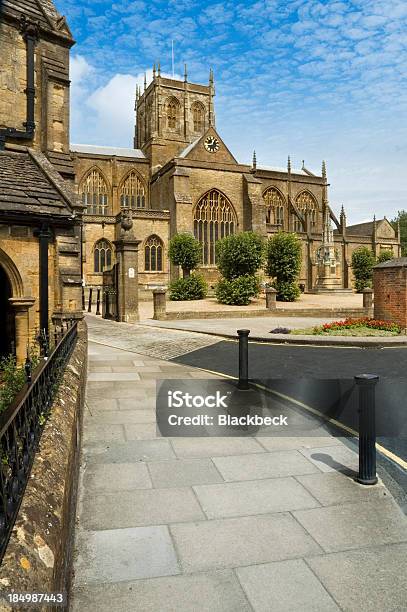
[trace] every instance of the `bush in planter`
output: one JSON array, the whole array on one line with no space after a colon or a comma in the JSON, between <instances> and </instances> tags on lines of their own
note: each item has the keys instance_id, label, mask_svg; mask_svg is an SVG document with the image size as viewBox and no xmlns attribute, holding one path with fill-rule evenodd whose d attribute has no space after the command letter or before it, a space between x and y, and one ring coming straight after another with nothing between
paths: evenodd
<instances>
[{"instance_id":1,"label":"bush in planter","mask_svg":"<svg viewBox=\"0 0 407 612\"><path fill-rule=\"evenodd\" d=\"M179 301L198 300L206 297L208 288L205 280L202 276L195 274L190 275L179 279L170 284L169 289L169 297L171 301Z\"/></svg>"},{"instance_id":2,"label":"bush in planter","mask_svg":"<svg viewBox=\"0 0 407 612\"><path fill-rule=\"evenodd\" d=\"M221 304L236 305L248 305L252 297L257 297L260 291L260 283L258 278L253 275L247 275L234 278L230 280L226 278L221 279L217 285L215 293L218 300Z\"/></svg>"},{"instance_id":3,"label":"bush in planter","mask_svg":"<svg viewBox=\"0 0 407 612\"><path fill-rule=\"evenodd\" d=\"M282 301L295 301L300 295L300 290L298 284L298 278L301 267L301 242L295 233L278 232L276 235L269 239L267 246L267 257L266 272L270 277L274 277L273 285L277 292L277 300Z\"/></svg>"},{"instance_id":4,"label":"bush in planter","mask_svg":"<svg viewBox=\"0 0 407 612\"><path fill-rule=\"evenodd\" d=\"M229 236L218 241L216 245L216 249L217 265L219 270L224 278L230 280L243 276L254 276L264 261L264 242L261 236L253 232L248 231Z\"/></svg>"},{"instance_id":5,"label":"bush in planter","mask_svg":"<svg viewBox=\"0 0 407 612\"><path fill-rule=\"evenodd\" d=\"M184 278L190 275L191 270L195 269L201 260L201 246L194 236L188 233L178 233L170 240L168 253L172 264L180 266L182 269Z\"/></svg>"},{"instance_id":6,"label":"bush in planter","mask_svg":"<svg viewBox=\"0 0 407 612\"><path fill-rule=\"evenodd\" d=\"M383 263L390 260L394 259L394 255L393 251L389 249L385 249L380 252L377 258L377 263Z\"/></svg>"},{"instance_id":7,"label":"bush in planter","mask_svg":"<svg viewBox=\"0 0 407 612\"><path fill-rule=\"evenodd\" d=\"M351 267L352 267L355 280L355 287L358 293L361 293L366 288L371 287L372 284L373 268L376 262L374 253L367 247L360 247L352 252L352 258Z\"/></svg>"}]
</instances>

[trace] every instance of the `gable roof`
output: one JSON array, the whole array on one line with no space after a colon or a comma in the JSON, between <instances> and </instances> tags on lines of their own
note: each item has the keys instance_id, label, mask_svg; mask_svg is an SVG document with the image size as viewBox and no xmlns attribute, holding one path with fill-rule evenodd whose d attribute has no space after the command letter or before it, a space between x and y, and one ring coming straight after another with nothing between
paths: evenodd
<instances>
[{"instance_id":1,"label":"gable roof","mask_svg":"<svg viewBox=\"0 0 407 612\"><path fill-rule=\"evenodd\" d=\"M102 146L95 145L77 144L71 144L70 147L71 152L76 153L90 154L110 156L125 157L135 158L142 159L146 159L146 158L142 150L138 149Z\"/></svg>"},{"instance_id":2,"label":"gable roof","mask_svg":"<svg viewBox=\"0 0 407 612\"><path fill-rule=\"evenodd\" d=\"M18 215L51 217L63 220L72 220L74 209L80 207L74 195L70 192L65 183L44 155L29 149L18 151L0 150L0 215L13 213Z\"/></svg>"},{"instance_id":3,"label":"gable roof","mask_svg":"<svg viewBox=\"0 0 407 612\"><path fill-rule=\"evenodd\" d=\"M347 234L351 235L370 236L373 234L374 226L374 221L371 221L347 226L346 229ZM376 220L376 228L378 229L383 223L391 226L390 222L385 218L384 219Z\"/></svg>"},{"instance_id":4,"label":"gable roof","mask_svg":"<svg viewBox=\"0 0 407 612\"><path fill-rule=\"evenodd\" d=\"M177 157L183 159L187 159L203 161L209 161L238 164L238 162L226 145L214 127L210 126L203 135L200 136L187 146ZM218 152L211 153L206 150L204 146L204 141L209 136L213 136L222 144Z\"/></svg>"},{"instance_id":5,"label":"gable roof","mask_svg":"<svg viewBox=\"0 0 407 612\"><path fill-rule=\"evenodd\" d=\"M53 0L1 0L0 3L2 14L10 16L18 20L23 16L39 24L41 29L50 30L63 36L72 39L72 35L66 22L65 18L60 15L55 6Z\"/></svg>"}]
</instances>

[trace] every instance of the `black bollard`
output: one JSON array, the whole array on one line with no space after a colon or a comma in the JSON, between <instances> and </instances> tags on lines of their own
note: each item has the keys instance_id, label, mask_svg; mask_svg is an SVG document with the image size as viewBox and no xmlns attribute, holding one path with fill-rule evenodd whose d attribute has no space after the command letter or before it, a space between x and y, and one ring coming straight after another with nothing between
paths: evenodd
<instances>
[{"instance_id":1,"label":"black bollard","mask_svg":"<svg viewBox=\"0 0 407 612\"><path fill-rule=\"evenodd\" d=\"M377 483L376 466L376 430L375 407L375 387L379 379L378 375L367 374L355 376L355 381L359 388L359 471L357 481L364 485L373 485Z\"/></svg>"},{"instance_id":2,"label":"black bollard","mask_svg":"<svg viewBox=\"0 0 407 612\"><path fill-rule=\"evenodd\" d=\"M238 388L241 390L249 390L248 373L248 337L250 333L250 330L244 329L242 330L237 330L239 338L239 375Z\"/></svg>"},{"instance_id":3,"label":"black bollard","mask_svg":"<svg viewBox=\"0 0 407 612\"><path fill-rule=\"evenodd\" d=\"M89 290L88 313L92 311L92 296L93 290L91 287Z\"/></svg>"},{"instance_id":4,"label":"black bollard","mask_svg":"<svg viewBox=\"0 0 407 612\"><path fill-rule=\"evenodd\" d=\"M86 308L85 301L85 291L83 286L82 289L82 309L84 312Z\"/></svg>"},{"instance_id":5,"label":"black bollard","mask_svg":"<svg viewBox=\"0 0 407 612\"><path fill-rule=\"evenodd\" d=\"M110 295L107 291L105 294L106 301L105 304L105 318L107 319L111 319L110 306Z\"/></svg>"},{"instance_id":6,"label":"black bollard","mask_svg":"<svg viewBox=\"0 0 407 612\"><path fill-rule=\"evenodd\" d=\"M97 290L97 304L96 315L100 315L101 314L100 309L100 299L101 291L99 287Z\"/></svg>"}]
</instances>

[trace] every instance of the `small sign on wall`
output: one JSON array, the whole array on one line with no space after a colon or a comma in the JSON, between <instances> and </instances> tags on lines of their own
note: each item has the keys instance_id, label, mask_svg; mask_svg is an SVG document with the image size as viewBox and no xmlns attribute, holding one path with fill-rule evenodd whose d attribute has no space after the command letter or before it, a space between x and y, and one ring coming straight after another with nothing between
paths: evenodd
<instances>
[{"instance_id":1,"label":"small sign on wall","mask_svg":"<svg viewBox=\"0 0 407 612\"><path fill-rule=\"evenodd\" d=\"M132 279L136 278L135 277L135 269L131 267L131 268L128 269L128 277Z\"/></svg>"}]
</instances>

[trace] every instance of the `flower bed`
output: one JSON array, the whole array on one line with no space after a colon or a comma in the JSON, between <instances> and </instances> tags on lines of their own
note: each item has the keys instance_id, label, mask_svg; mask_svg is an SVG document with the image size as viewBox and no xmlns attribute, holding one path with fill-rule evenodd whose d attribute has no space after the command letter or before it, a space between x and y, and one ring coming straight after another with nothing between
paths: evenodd
<instances>
[{"instance_id":1,"label":"flower bed","mask_svg":"<svg viewBox=\"0 0 407 612\"><path fill-rule=\"evenodd\" d=\"M311 329L302 329L292 330L292 333L296 335L300 334L311 335L329 335L352 336L395 336L400 334L402 330L396 323L389 321L377 320L366 317L361 318L350 318L340 321L336 321L317 326Z\"/></svg>"}]
</instances>

